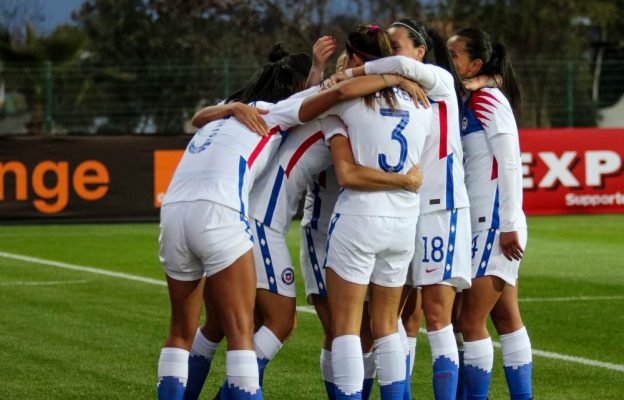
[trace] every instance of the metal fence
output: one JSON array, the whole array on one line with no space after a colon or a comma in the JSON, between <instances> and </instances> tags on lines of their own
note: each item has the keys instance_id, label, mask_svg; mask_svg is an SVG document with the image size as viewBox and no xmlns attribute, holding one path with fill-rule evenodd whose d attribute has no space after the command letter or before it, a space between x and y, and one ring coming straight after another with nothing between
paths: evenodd
<instances>
[{"instance_id":1,"label":"metal fence","mask_svg":"<svg viewBox=\"0 0 624 400\"><path fill-rule=\"evenodd\" d=\"M0 71L0 134L179 134L192 131L189 121L195 111L203 105L213 104L241 86L253 73L257 66L255 62L246 60L216 59L202 65L158 64L111 66L106 67L86 65L59 66L48 63L32 66L4 64ZM516 62L515 66L523 87L525 103L518 121L521 127L624 126L624 111L618 111L617 104L624 93L624 63L617 61L606 61L597 66L583 60L564 61L528 61Z\"/></svg>"}]
</instances>

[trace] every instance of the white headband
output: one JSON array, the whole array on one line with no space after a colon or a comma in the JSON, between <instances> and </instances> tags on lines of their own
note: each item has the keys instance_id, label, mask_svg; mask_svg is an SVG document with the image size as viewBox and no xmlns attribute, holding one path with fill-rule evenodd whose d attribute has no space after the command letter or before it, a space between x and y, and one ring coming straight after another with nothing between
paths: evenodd
<instances>
[{"instance_id":1,"label":"white headband","mask_svg":"<svg viewBox=\"0 0 624 400\"><path fill-rule=\"evenodd\" d=\"M400 25L407 28L408 29L416 34L421 41L423 43L421 44L425 46L425 53L428 49L428 45L427 47L426 41L422 34L412 27L409 25L398 21L391 24L393 25L390 26Z\"/></svg>"}]
</instances>

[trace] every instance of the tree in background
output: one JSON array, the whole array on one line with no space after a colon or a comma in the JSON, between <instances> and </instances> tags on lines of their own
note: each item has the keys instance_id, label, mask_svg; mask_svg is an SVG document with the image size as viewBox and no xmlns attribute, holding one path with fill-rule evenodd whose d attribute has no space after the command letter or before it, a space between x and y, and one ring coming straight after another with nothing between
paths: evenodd
<instances>
[{"instance_id":1,"label":"tree in background","mask_svg":"<svg viewBox=\"0 0 624 400\"><path fill-rule=\"evenodd\" d=\"M27 130L29 134L42 134L44 130L44 108L48 109L52 106L51 97L45 95L45 91L51 91L53 85L51 68L53 64L62 68L77 61L84 42L84 36L76 28L64 26L58 28L48 36L43 37L38 35L30 24L26 24L24 40L17 39L6 27L0 27L0 59L4 64L3 77L5 81L7 91L14 91L22 93L26 98L31 114L30 120L27 124ZM43 103L47 97L48 104Z\"/></svg>"}]
</instances>

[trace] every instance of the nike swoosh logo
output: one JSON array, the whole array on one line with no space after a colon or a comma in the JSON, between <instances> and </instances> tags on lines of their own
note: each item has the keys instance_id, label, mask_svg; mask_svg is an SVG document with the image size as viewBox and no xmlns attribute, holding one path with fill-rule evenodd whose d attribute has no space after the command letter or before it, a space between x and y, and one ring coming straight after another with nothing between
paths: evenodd
<instances>
[{"instance_id":1,"label":"nike swoosh logo","mask_svg":"<svg viewBox=\"0 0 624 400\"><path fill-rule=\"evenodd\" d=\"M440 268L438 267L434 268L431 269L427 268L425 269L426 273L430 273Z\"/></svg>"}]
</instances>

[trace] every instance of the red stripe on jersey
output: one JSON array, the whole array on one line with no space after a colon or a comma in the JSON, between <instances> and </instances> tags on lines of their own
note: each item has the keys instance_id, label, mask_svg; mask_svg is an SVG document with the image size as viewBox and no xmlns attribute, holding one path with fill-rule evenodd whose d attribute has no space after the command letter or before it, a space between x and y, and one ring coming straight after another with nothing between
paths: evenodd
<instances>
[{"instance_id":1,"label":"red stripe on jersey","mask_svg":"<svg viewBox=\"0 0 624 400\"><path fill-rule=\"evenodd\" d=\"M491 121L486 114L492 114L496 106L494 103L495 102L501 103L495 96L485 91L479 90L471 94L470 101L470 108L475 112L475 116L484 127L489 127L485 121ZM492 109L484 106L486 105L492 108Z\"/></svg>"},{"instance_id":2,"label":"red stripe on jersey","mask_svg":"<svg viewBox=\"0 0 624 400\"><path fill-rule=\"evenodd\" d=\"M493 157L492 170L491 176L491 180L497 179L498 175L498 166L497 161L495 157Z\"/></svg>"},{"instance_id":3,"label":"red stripe on jersey","mask_svg":"<svg viewBox=\"0 0 624 400\"><path fill-rule=\"evenodd\" d=\"M316 141L323 139L323 131L318 131L303 142L296 150L290 160L287 166L285 173L287 177L291 174L290 173L299 159L302 157L306 150L310 148Z\"/></svg>"},{"instance_id":4,"label":"red stripe on jersey","mask_svg":"<svg viewBox=\"0 0 624 400\"><path fill-rule=\"evenodd\" d=\"M251 168L253 164L263 149L269 141L273 135L281 131L279 124L270 130L267 136L263 137L259 142L250 155L247 162L248 168Z\"/></svg>"},{"instance_id":5,"label":"red stripe on jersey","mask_svg":"<svg viewBox=\"0 0 624 400\"><path fill-rule=\"evenodd\" d=\"M440 135L439 155L439 159L444 159L447 155L447 151L448 129L447 106L443 100L438 102L439 113Z\"/></svg>"}]
</instances>

